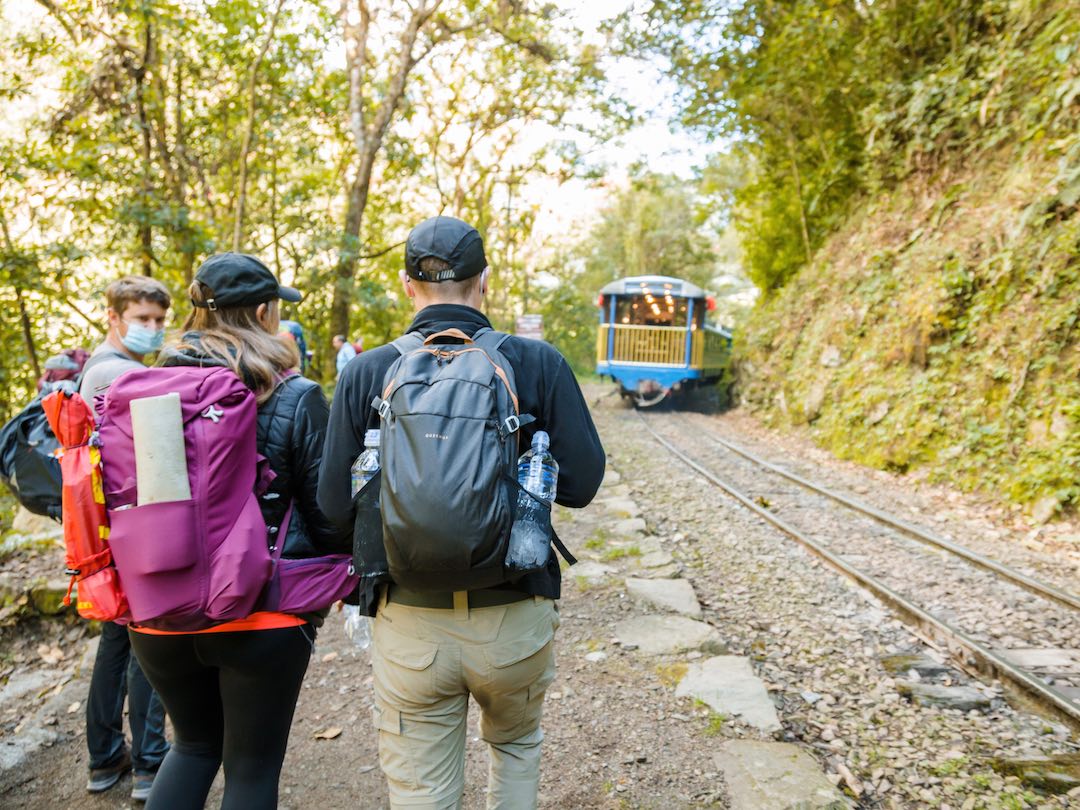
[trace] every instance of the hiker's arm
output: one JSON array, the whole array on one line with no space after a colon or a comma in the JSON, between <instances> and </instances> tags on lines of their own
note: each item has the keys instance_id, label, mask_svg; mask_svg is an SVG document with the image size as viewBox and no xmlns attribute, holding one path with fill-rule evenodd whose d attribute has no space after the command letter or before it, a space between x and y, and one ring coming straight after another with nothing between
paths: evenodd
<instances>
[{"instance_id":1,"label":"hiker's arm","mask_svg":"<svg viewBox=\"0 0 1080 810\"><path fill-rule=\"evenodd\" d=\"M606 463L606 457L586 402L575 377L565 359L561 355L546 382L544 414L541 427L549 433L551 443L550 450L559 465L556 502L561 505L576 508L585 506L592 500L602 481Z\"/></svg>"},{"instance_id":2,"label":"hiker's arm","mask_svg":"<svg viewBox=\"0 0 1080 810\"><path fill-rule=\"evenodd\" d=\"M367 424L363 421L355 424L356 419L364 420L369 410L361 400L367 389L363 384L360 363L354 363L344 370L338 383L330 410L322 459L318 477L317 502L324 515L340 529L351 531L353 520L350 477L352 464L363 449L362 441Z\"/></svg>"},{"instance_id":3,"label":"hiker's arm","mask_svg":"<svg viewBox=\"0 0 1080 810\"><path fill-rule=\"evenodd\" d=\"M312 386L301 398L296 409L293 430L294 440L292 450L293 457L295 506L303 515L313 546L325 553L346 553L351 551L352 545L351 531L344 530L326 516L319 507L317 501L317 490L327 424L329 416L329 407L319 386Z\"/></svg>"}]
</instances>

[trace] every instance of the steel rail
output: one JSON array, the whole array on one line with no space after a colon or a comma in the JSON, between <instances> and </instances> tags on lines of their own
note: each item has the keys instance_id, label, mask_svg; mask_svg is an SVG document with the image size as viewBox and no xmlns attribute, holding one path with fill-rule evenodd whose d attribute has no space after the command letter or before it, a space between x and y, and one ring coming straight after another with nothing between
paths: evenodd
<instances>
[{"instance_id":1,"label":"steel rail","mask_svg":"<svg viewBox=\"0 0 1080 810\"><path fill-rule=\"evenodd\" d=\"M655 431L646 418L639 413L639 418L655 440L694 471L775 527L821 558L832 567L872 593L958 659L962 666L973 669L986 677L1000 680L1068 726L1075 732L1080 733L1080 707L1065 695L1007 660L960 630L940 620L872 576L853 567L796 528L757 504L692 459Z\"/></svg>"},{"instance_id":2,"label":"steel rail","mask_svg":"<svg viewBox=\"0 0 1080 810\"><path fill-rule=\"evenodd\" d=\"M1026 590L1074 609L1080 611L1080 596L1040 581L956 543L926 531L922 528L861 502L814 483L765 460L729 441L707 433L709 440L750 461L807 489L830 499L899 531L918 541L940 548L994 573Z\"/></svg>"}]
</instances>

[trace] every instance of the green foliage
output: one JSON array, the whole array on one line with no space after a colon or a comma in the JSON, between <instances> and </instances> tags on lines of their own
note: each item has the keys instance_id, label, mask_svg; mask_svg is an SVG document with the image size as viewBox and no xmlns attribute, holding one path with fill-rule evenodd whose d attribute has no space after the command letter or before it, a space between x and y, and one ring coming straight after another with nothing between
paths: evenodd
<instances>
[{"instance_id":1,"label":"green foliage","mask_svg":"<svg viewBox=\"0 0 1080 810\"><path fill-rule=\"evenodd\" d=\"M564 179L577 172L579 155L556 137L569 119L595 103L602 117L587 128L598 136L617 131L627 121L624 105L603 89L602 51L582 44L569 19L549 7L466 0L444 1L419 36L399 106L387 121L355 232L347 221L357 167L349 76L334 55L346 50L339 8L310 0L215 0L205 4L35 4L25 20L4 6L0 35L0 102L16 114L0 123L0 335L9 349L0 360L0 417L27 400L42 361L58 349L100 341L105 283L121 273L146 273L162 279L175 293L177 327L190 309L184 294L196 266L210 253L234 248L260 255L283 280L304 290L305 300L282 313L303 323L315 355L314 374L332 363L331 316L336 293L345 302L351 334L373 347L394 337L411 319L412 307L400 291L401 245L411 225L437 212L462 216L481 229L496 276L488 312L497 326L512 328L515 313L533 307L540 292L527 250L538 206L521 200L521 188L540 175ZM408 4L375 5L358 103L370 124L400 62L397 25L410 15ZM541 126L556 136L534 148L524 136ZM357 257L355 273L340 276L341 256ZM574 341L572 319L552 333ZM569 296L550 305L568 312Z\"/></svg>"},{"instance_id":2,"label":"green foliage","mask_svg":"<svg viewBox=\"0 0 1080 810\"><path fill-rule=\"evenodd\" d=\"M732 150L750 169L750 179L735 192L735 221L741 233L749 277L766 293L779 289L807 264L866 194L887 190L914 172L927 172L1019 138L1033 142L1070 133L1080 86L1076 73L1079 26L1074 3L993 0L888 0L867 4L828 0L747 0L734 4L721 0L653 0L642 14L626 15L619 30L627 50L663 57L680 85L682 123L733 143ZM1064 176L1067 206L1080 196L1080 175Z\"/></svg>"}]
</instances>

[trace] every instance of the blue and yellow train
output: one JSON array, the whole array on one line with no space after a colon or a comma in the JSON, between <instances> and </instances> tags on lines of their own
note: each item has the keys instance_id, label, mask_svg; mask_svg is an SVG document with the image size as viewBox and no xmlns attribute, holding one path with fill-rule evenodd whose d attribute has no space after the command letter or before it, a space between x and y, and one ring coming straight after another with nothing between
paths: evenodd
<instances>
[{"instance_id":1,"label":"blue and yellow train","mask_svg":"<svg viewBox=\"0 0 1080 810\"><path fill-rule=\"evenodd\" d=\"M727 330L707 325L706 313L715 308L715 302L699 287L689 282L668 276L636 276L613 281L602 288L598 301L600 320L597 339L597 373L611 378L620 385L620 393L642 408L657 405L673 394L716 383L725 375L729 365L732 336Z\"/></svg>"}]
</instances>

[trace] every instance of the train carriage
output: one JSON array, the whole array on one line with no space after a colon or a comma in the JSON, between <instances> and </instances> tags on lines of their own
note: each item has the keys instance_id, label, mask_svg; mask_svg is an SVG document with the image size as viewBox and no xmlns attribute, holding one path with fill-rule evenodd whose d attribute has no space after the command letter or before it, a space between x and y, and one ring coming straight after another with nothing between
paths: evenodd
<instances>
[{"instance_id":1,"label":"train carriage","mask_svg":"<svg viewBox=\"0 0 1080 810\"><path fill-rule=\"evenodd\" d=\"M620 385L620 394L634 400L639 407L649 407L660 403L674 393L715 383L723 377L729 365L731 341L730 331L707 325L706 314L715 304L700 287L678 278L652 275L631 277L611 282L601 289L598 301L600 318L597 340L597 373L611 378Z\"/></svg>"}]
</instances>

